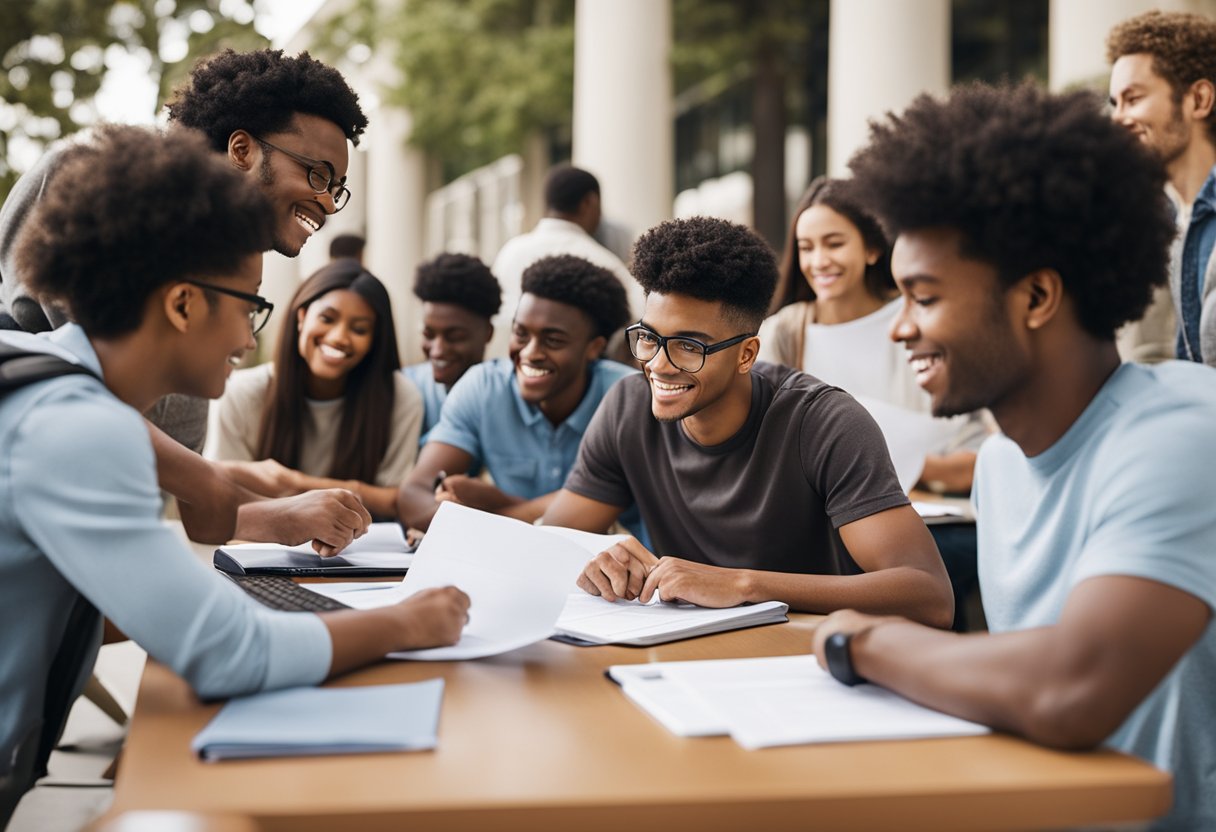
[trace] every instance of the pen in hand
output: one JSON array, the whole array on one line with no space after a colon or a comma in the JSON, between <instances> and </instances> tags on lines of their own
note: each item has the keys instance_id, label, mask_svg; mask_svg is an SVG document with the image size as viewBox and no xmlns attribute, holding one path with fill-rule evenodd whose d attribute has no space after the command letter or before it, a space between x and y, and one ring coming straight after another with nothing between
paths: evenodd
<instances>
[{"instance_id":1,"label":"pen in hand","mask_svg":"<svg viewBox=\"0 0 1216 832\"><path fill-rule=\"evenodd\" d=\"M433 491L438 491L443 485L447 475L444 470L440 470L435 477L433 485Z\"/></svg>"}]
</instances>

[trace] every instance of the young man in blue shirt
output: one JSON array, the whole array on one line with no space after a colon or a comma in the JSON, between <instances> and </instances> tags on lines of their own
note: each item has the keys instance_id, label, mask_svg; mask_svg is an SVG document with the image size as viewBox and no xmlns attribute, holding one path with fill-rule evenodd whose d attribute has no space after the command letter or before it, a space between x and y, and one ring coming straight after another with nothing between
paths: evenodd
<instances>
[{"instance_id":1,"label":"young man in blue shirt","mask_svg":"<svg viewBox=\"0 0 1216 832\"><path fill-rule=\"evenodd\" d=\"M1216 514L1211 507L1216 461L1216 374L1192 363L1121 364L1113 337L1118 326L1139 316L1166 275L1166 251L1174 232L1159 161L1107 117L1091 94L1050 95L1028 84L1016 88L962 87L943 101L923 96L902 114L872 128L872 142L851 161L857 192L896 237L891 265L906 304L891 329L941 417L989 407L1002 432L988 440L979 453L973 497L978 515L979 575L990 634L957 635L930 630L902 619L841 611L819 625L814 646L820 661L844 682L866 679L936 708L1056 747L1086 749L1103 743L1142 756L1175 775L1174 807L1159 829L1216 829L1216 734L1210 726L1216 671L1216 631L1210 625L1216 592Z\"/></svg>"},{"instance_id":2,"label":"young man in blue shirt","mask_svg":"<svg viewBox=\"0 0 1216 832\"><path fill-rule=\"evenodd\" d=\"M415 273L414 294L422 303L423 319L422 348L426 361L403 368L404 375L413 382L423 396L425 411L419 446L424 446L430 431L438 423L443 404L453 385L473 366L481 362L494 330L491 320L501 307L501 289L490 269L476 257L457 253L444 253L420 265Z\"/></svg>"},{"instance_id":3,"label":"young man in blue shirt","mask_svg":"<svg viewBox=\"0 0 1216 832\"><path fill-rule=\"evenodd\" d=\"M90 371L26 385L0 399L0 629L7 634L0 664L0 826L43 767L74 699L88 677L100 643L102 615L181 676L203 697L225 697L273 688L313 684L399 649L454 643L466 620L468 597L451 587L419 595L385 610L314 614L276 612L260 605L194 556L162 521L157 462L141 411L170 392L217 398L237 361L256 344L252 335L272 309L259 295L263 251L272 241L274 218L261 191L188 130L163 136L140 127L108 127L64 153L59 171L17 239L16 257L36 298L63 303L73 319L49 334L0 333L0 342L26 351L50 354Z\"/></svg>"},{"instance_id":4,"label":"young man in blue shirt","mask_svg":"<svg viewBox=\"0 0 1216 832\"><path fill-rule=\"evenodd\" d=\"M401 522L425 531L441 500L449 500L532 522L541 516L555 492L560 489L577 454L579 442L603 396L617 380L636 371L621 364L599 359L610 336L630 319L624 288L612 273L579 257L560 255L540 259L524 271L521 298L512 323L508 359L496 359L471 368L449 394L438 425L431 432L414 469L399 491L398 506ZM495 484L456 473L485 466Z\"/></svg>"}]
</instances>

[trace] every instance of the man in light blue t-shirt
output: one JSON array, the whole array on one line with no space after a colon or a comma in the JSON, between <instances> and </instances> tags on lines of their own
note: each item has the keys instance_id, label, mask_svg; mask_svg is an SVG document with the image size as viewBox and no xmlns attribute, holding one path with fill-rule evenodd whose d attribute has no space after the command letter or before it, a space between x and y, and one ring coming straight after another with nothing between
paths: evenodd
<instances>
[{"instance_id":1,"label":"man in light blue t-shirt","mask_svg":"<svg viewBox=\"0 0 1216 832\"><path fill-rule=\"evenodd\" d=\"M1016 88L965 87L941 101L922 96L904 115L874 127L871 144L851 161L857 194L897 236L891 265L906 302L890 333L908 349L910 362L938 417L989 407L1001 429L980 451L973 494L978 516L980 582L991 635L941 633L901 619L842 612L829 617L815 634L815 654L836 678L851 684L869 680L928 705L1054 747L1079 750L1105 744L1140 756L1173 773L1174 805L1154 829L1216 829L1216 729L1212 729L1212 691L1216 689L1216 632L1210 624L1216 595L1216 372L1199 365L1171 361L1154 367L1120 363L1113 336L1118 326L1142 315L1155 286L1164 284L1172 227L1161 167L1085 93L1054 96L1025 84Z\"/></svg>"},{"instance_id":2,"label":"man in light blue t-shirt","mask_svg":"<svg viewBox=\"0 0 1216 832\"><path fill-rule=\"evenodd\" d=\"M501 289L490 269L478 258L464 254L444 253L420 265L417 269L413 292L422 303L423 316L422 349L427 361L402 368L402 372L419 390L424 400L425 410L419 446L425 446L430 430L438 423L442 407L451 388L471 367L481 362L494 331L492 319L501 306Z\"/></svg>"},{"instance_id":3,"label":"man in light blue t-shirt","mask_svg":"<svg viewBox=\"0 0 1216 832\"><path fill-rule=\"evenodd\" d=\"M540 259L524 272L521 297L512 325L508 358L484 362L469 369L447 395L439 423L431 430L414 469L398 493L398 509L402 523L425 531L441 500L449 500L532 522L541 516L574 464L582 436L605 393L617 380L635 371L625 365L599 359L609 337L628 322L630 314L624 288L612 273L576 256L560 255ZM494 484L461 474L448 475L484 467Z\"/></svg>"}]
</instances>

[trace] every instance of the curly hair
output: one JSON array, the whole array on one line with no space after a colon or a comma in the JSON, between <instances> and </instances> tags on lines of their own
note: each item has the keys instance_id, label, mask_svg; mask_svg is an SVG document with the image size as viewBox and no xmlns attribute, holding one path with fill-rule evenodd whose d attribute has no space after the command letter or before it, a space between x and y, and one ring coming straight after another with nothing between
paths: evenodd
<instances>
[{"instance_id":1,"label":"curly hair","mask_svg":"<svg viewBox=\"0 0 1216 832\"><path fill-rule=\"evenodd\" d=\"M776 287L778 272L774 253L767 243L753 231L741 225L710 217L694 217L663 222L646 232L634 245L632 272L646 293L680 294L703 300L723 303L729 316L754 332L764 318Z\"/></svg>"},{"instance_id":2,"label":"curly hair","mask_svg":"<svg viewBox=\"0 0 1216 832\"><path fill-rule=\"evenodd\" d=\"M1175 103L1180 103L1185 93L1196 81L1206 80L1216 85L1216 21L1196 14L1153 10L1121 22L1110 31L1106 44L1106 60L1112 64L1124 55L1151 54L1153 70L1170 84ZM1216 142L1216 110L1205 120L1209 136Z\"/></svg>"},{"instance_id":3,"label":"curly hair","mask_svg":"<svg viewBox=\"0 0 1216 832\"><path fill-rule=\"evenodd\" d=\"M779 266L779 297L774 297L774 310L797 302L814 300L815 294L801 271L796 230L798 221L803 213L813 206L822 205L834 211L849 221L858 230L866 249L878 252L878 258L874 264L867 264L863 277L866 290L875 298L886 299L894 293L895 285L890 268L890 244L878 220L860 205L850 192L850 181L820 176L812 182L795 207Z\"/></svg>"},{"instance_id":4,"label":"curly hair","mask_svg":"<svg viewBox=\"0 0 1216 832\"><path fill-rule=\"evenodd\" d=\"M416 272L413 293L423 302L455 304L487 319L495 315L501 307L501 287L490 270L478 257L455 253L444 253L419 265Z\"/></svg>"},{"instance_id":5,"label":"curly hair","mask_svg":"<svg viewBox=\"0 0 1216 832\"><path fill-rule=\"evenodd\" d=\"M892 237L909 230L948 226L962 233L962 254L993 265L1007 287L1038 268L1057 270L1074 304L1080 324L1097 338L1110 338L1122 323L1140 318L1152 298L1153 287L1166 281L1168 247L1175 231L1164 190L1165 174L1159 162L1129 133L1111 121L1092 92L1052 95L1027 82L1013 88L976 84L956 88L945 101L922 95L902 114L871 125L871 142L850 160L857 195L876 212Z\"/></svg>"},{"instance_id":6,"label":"curly hair","mask_svg":"<svg viewBox=\"0 0 1216 832\"><path fill-rule=\"evenodd\" d=\"M287 130L294 114L303 113L321 117L338 125L355 146L367 125L367 119L359 105L358 98L338 71L310 57L307 51L291 58L279 50L266 49L241 53L228 49L197 62L188 81L176 90L173 99L166 105L170 120L203 131L214 150L221 153L227 149L229 137L236 129L244 129L257 137Z\"/></svg>"},{"instance_id":7,"label":"curly hair","mask_svg":"<svg viewBox=\"0 0 1216 832\"><path fill-rule=\"evenodd\" d=\"M620 281L611 272L580 257L569 255L557 255L542 258L536 261L523 272L521 280L521 292L569 305L582 310L591 319L596 335L608 338L630 321L631 315L625 291Z\"/></svg>"},{"instance_id":8,"label":"curly hair","mask_svg":"<svg viewBox=\"0 0 1216 832\"><path fill-rule=\"evenodd\" d=\"M17 272L28 276L29 287L42 301L61 301L90 336L114 337L136 330L142 321L146 301L158 287L190 277L224 275L236 271L244 257L269 249L273 234L274 215L259 187L210 151L203 138L187 130L162 134L149 128L111 125L96 128L67 150L32 215L24 222L16 244Z\"/></svg>"}]
</instances>

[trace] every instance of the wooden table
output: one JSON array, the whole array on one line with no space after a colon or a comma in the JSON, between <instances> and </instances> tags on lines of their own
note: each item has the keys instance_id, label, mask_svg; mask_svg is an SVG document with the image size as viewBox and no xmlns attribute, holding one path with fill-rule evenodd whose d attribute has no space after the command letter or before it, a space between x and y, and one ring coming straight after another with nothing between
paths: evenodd
<instances>
[{"instance_id":1,"label":"wooden table","mask_svg":"<svg viewBox=\"0 0 1216 832\"><path fill-rule=\"evenodd\" d=\"M664 829L717 830L1003 830L1052 828L1146 819L1168 811L1170 777L1142 762L1113 752L1059 753L1006 736L791 747L747 752L727 738L675 738L628 701L601 671L617 663L790 654L808 650L814 617L797 615L796 621L645 649L609 647L581 648L546 641L496 658L459 663L385 663L342 678L338 685L393 683L443 676L447 681L437 750L429 752L203 764L190 755L189 742L219 707L201 705L177 676L151 661L144 677L117 782L112 812L167 809L252 816L263 830L569 830L579 832Z\"/></svg>"}]
</instances>

